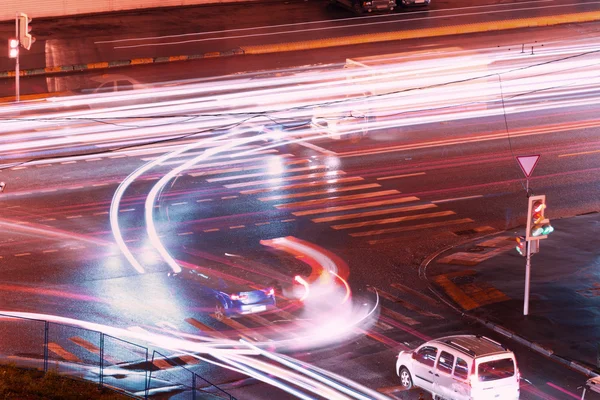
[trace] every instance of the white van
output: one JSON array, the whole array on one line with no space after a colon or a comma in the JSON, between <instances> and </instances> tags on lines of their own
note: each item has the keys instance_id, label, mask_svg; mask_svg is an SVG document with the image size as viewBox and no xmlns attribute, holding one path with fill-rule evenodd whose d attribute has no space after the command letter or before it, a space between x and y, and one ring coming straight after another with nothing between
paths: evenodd
<instances>
[{"instance_id":1,"label":"white van","mask_svg":"<svg viewBox=\"0 0 600 400\"><path fill-rule=\"evenodd\" d=\"M520 376L514 353L499 343L484 336L468 335L459 335L440 338L425 343L413 351L399 353L396 365L396 371L403 387L407 389L417 386L431 393L434 399L459 400L489 400L493 399L504 400L515 400L519 398L520 391L519 386Z\"/></svg>"}]
</instances>

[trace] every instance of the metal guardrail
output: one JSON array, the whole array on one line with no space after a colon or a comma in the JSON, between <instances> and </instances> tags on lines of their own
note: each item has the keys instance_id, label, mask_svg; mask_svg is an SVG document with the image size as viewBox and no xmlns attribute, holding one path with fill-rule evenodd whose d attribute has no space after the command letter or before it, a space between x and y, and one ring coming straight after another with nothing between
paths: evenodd
<instances>
[{"instance_id":1,"label":"metal guardrail","mask_svg":"<svg viewBox=\"0 0 600 400\"><path fill-rule=\"evenodd\" d=\"M134 398L150 399L152 390L167 386L179 392L178 398L205 399L223 399L236 400L236 398L185 366L185 363L172 356L168 357L154 349L150 357L150 348L97 331L79 327L37 319L0 314L0 363L10 363L20 367L42 370L47 373L50 369L60 374L96 383L100 386Z\"/></svg>"}]
</instances>

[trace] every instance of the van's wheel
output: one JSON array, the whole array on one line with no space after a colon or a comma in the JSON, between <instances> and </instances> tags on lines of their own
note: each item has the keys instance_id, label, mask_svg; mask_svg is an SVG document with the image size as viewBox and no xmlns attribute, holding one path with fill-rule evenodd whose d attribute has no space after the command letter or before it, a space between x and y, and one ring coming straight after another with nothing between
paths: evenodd
<instances>
[{"instance_id":1,"label":"van's wheel","mask_svg":"<svg viewBox=\"0 0 600 400\"><path fill-rule=\"evenodd\" d=\"M216 300L213 314L214 318L218 321L222 321L226 318L225 309L221 301L217 300Z\"/></svg>"},{"instance_id":2,"label":"van's wheel","mask_svg":"<svg viewBox=\"0 0 600 400\"><path fill-rule=\"evenodd\" d=\"M410 389L414 386L413 385L412 379L410 373L406 367L402 367L400 373L400 381L402 386L406 389Z\"/></svg>"}]
</instances>

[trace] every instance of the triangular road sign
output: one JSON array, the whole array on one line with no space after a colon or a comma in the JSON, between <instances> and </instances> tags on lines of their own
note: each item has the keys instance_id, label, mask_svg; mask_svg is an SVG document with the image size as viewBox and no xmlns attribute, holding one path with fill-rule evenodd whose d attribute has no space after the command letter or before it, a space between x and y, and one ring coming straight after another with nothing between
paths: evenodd
<instances>
[{"instance_id":1,"label":"triangular road sign","mask_svg":"<svg viewBox=\"0 0 600 400\"><path fill-rule=\"evenodd\" d=\"M530 155L528 156L518 156L516 157L519 164L526 177L530 177L531 174L537 164L538 161L540 157L540 155Z\"/></svg>"}]
</instances>

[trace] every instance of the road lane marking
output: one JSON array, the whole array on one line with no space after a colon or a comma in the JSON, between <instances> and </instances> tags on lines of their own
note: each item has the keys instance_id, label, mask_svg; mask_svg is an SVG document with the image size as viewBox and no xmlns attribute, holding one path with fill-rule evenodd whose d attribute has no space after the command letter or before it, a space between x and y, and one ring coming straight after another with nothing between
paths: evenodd
<instances>
[{"instance_id":1,"label":"road lane marking","mask_svg":"<svg viewBox=\"0 0 600 400\"><path fill-rule=\"evenodd\" d=\"M414 173L399 175L390 176L384 177L380 177L376 179L378 180L385 180L402 178L409 177L425 175L427 173L423 172L418 172L420 173Z\"/></svg>"},{"instance_id":2,"label":"road lane marking","mask_svg":"<svg viewBox=\"0 0 600 400\"><path fill-rule=\"evenodd\" d=\"M412 311L427 317L438 319L444 319L444 317L440 315L426 310L416 305L384 291L373 287L366 288L371 292L376 293L381 297L401 306L404 308Z\"/></svg>"},{"instance_id":3,"label":"road lane marking","mask_svg":"<svg viewBox=\"0 0 600 400\"><path fill-rule=\"evenodd\" d=\"M390 318L384 316L380 316L380 319L396 328L404 331L426 342L431 341L433 338L420 332L415 329L405 326L399 322L396 321Z\"/></svg>"},{"instance_id":4,"label":"road lane marking","mask_svg":"<svg viewBox=\"0 0 600 400\"><path fill-rule=\"evenodd\" d=\"M423 205L412 206L404 207L399 207L388 209L349 214L328 217L324 217L312 219L313 222L317 223L337 221L341 220L359 218L372 216L389 214L393 213L415 211L432 208L436 208L435 204L425 204Z\"/></svg>"},{"instance_id":5,"label":"road lane marking","mask_svg":"<svg viewBox=\"0 0 600 400\"><path fill-rule=\"evenodd\" d=\"M65 161L67 162L62 162L59 164L64 165L65 165L77 163L77 161Z\"/></svg>"},{"instance_id":6,"label":"road lane marking","mask_svg":"<svg viewBox=\"0 0 600 400\"><path fill-rule=\"evenodd\" d=\"M11 168L11 170L18 170L27 169L27 167L15 167Z\"/></svg>"},{"instance_id":7,"label":"road lane marking","mask_svg":"<svg viewBox=\"0 0 600 400\"><path fill-rule=\"evenodd\" d=\"M39 220L41 222L45 222L54 221L57 219L55 218L47 218Z\"/></svg>"},{"instance_id":8,"label":"road lane marking","mask_svg":"<svg viewBox=\"0 0 600 400\"><path fill-rule=\"evenodd\" d=\"M121 213L135 211L135 208L128 208L130 209L126 209L120 210Z\"/></svg>"},{"instance_id":9,"label":"road lane marking","mask_svg":"<svg viewBox=\"0 0 600 400\"><path fill-rule=\"evenodd\" d=\"M107 211L101 211L103 212L99 212L93 213L94 216L101 215L106 215L110 213Z\"/></svg>"},{"instance_id":10,"label":"road lane marking","mask_svg":"<svg viewBox=\"0 0 600 400\"><path fill-rule=\"evenodd\" d=\"M227 188L233 189L234 188L239 188L251 186L273 184L278 184L287 181L305 180L317 178L327 178L334 179L338 176L347 174L343 171L328 171L326 172L320 172L302 175L297 175L286 177L274 178L245 182L223 185Z\"/></svg>"},{"instance_id":11,"label":"road lane marking","mask_svg":"<svg viewBox=\"0 0 600 400\"><path fill-rule=\"evenodd\" d=\"M291 218L293 219L286 219L279 221L283 223L292 222L296 220L297 219Z\"/></svg>"},{"instance_id":12,"label":"road lane marking","mask_svg":"<svg viewBox=\"0 0 600 400\"><path fill-rule=\"evenodd\" d=\"M389 205L403 203L413 201L417 201L420 199L418 197L410 196L396 199L385 200L369 202L351 205L341 206L336 206L317 209L302 211L294 212L291 214L298 216L302 216L334 212L343 211L362 208L375 207L385 205Z\"/></svg>"},{"instance_id":13,"label":"road lane marking","mask_svg":"<svg viewBox=\"0 0 600 400\"><path fill-rule=\"evenodd\" d=\"M245 195L261 193L282 190L300 189L302 188L327 185L335 183L345 183L350 182L361 181L365 179L361 177L347 177L345 178L336 178L332 180L316 181L309 182L305 183L286 185L265 188L245 190L241 191L240 193Z\"/></svg>"},{"instance_id":14,"label":"road lane marking","mask_svg":"<svg viewBox=\"0 0 600 400\"><path fill-rule=\"evenodd\" d=\"M408 293L425 301L433 305L438 305L437 301L434 299L416 290L406 286L399 283L392 283L390 286L398 290Z\"/></svg>"},{"instance_id":15,"label":"road lane marking","mask_svg":"<svg viewBox=\"0 0 600 400\"><path fill-rule=\"evenodd\" d=\"M396 190L386 190L382 191L351 195L335 196L318 199L315 199L291 203L287 203L275 205L275 208L282 209L307 206L312 205L338 201L342 201L359 199L366 198L383 196L395 194L399 194L400 192Z\"/></svg>"},{"instance_id":16,"label":"road lane marking","mask_svg":"<svg viewBox=\"0 0 600 400\"><path fill-rule=\"evenodd\" d=\"M229 199L234 199L239 197L236 195L232 196L224 196L220 198L224 200Z\"/></svg>"},{"instance_id":17,"label":"road lane marking","mask_svg":"<svg viewBox=\"0 0 600 400\"><path fill-rule=\"evenodd\" d=\"M51 164L39 164L35 166L39 168L51 167L53 165Z\"/></svg>"},{"instance_id":18,"label":"road lane marking","mask_svg":"<svg viewBox=\"0 0 600 400\"><path fill-rule=\"evenodd\" d=\"M200 169L205 168L225 166L229 166L233 164L240 164L257 161L263 162L269 159L268 157L255 157L251 158L239 159L234 159L221 162L201 164L197 164L192 167L194 169ZM192 172L188 173L189 176L196 177L207 175L211 173L211 170L206 172ZM274 157L281 158L293 157L293 154L281 154ZM244 167L255 169L264 168L266 166L263 164L256 164L256 168L252 166ZM274 153L277 151L269 151L269 153Z\"/></svg>"},{"instance_id":19,"label":"road lane marking","mask_svg":"<svg viewBox=\"0 0 600 400\"><path fill-rule=\"evenodd\" d=\"M94 184L91 186L96 187L107 186L110 184L106 183L96 183L98 184Z\"/></svg>"},{"instance_id":20,"label":"road lane marking","mask_svg":"<svg viewBox=\"0 0 600 400\"><path fill-rule=\"evenodd\" d=\"M70 219L81 218L84 216L80 215L74 215L72 216L67 216L66 219Z\"/></svg>"},{"instance_id":21,"label":"road lane marking","mask_svg":"<svg viewBox=\"0 0 600 400\"><path fill-rule=\"evenodd\" d=\"M480 198L484 196L482 195L474 195L472 196L468 196L456 198L445 199L441 200L435 200L430 202L436 204L441 203L450 202L463 200L467 200L471 199Z\"/></svg>"},{"instance_id":22,"label":"road lane marking","mask_svg":"<svg viewBox=\"0 0 600 400\"><path fill-rule=\"evenodd\" d=\"M73 362L81 362L81 360L73 354L69 352L56 343L50 342L47 346L48 350L56 354L60 357L68 361Z\"/></svg>"},{"instance_id":23,"label":"road lane marking","mask_svg":"<svg viewBox=\"0 0 600 400\"><path fill-rule=\"evenodd\" d=\"M434 282L442 288L452 299L456 303L464 310L468 311L479 307L481 305L464 293L450 278L458 276L471 275L475 273L475 271L469 270L467 271L461 271L457 273L444 274L433 277Z\"/></svg>"},{"instance_id":24,"label":"road lane marking","mask_svg":"<svg viewBox=\"0 0 600 400\"><path fill-rule=\"evenodd\" d=\"M595 150L593 151L589 151L574 153L562 154L558 155L559 159L561 157L568 157L582 155L592 154L596 153L600 153L600 150Z\"/></svg>"},{"instance_id":25,"label":"road lane marking","mask_svg":"<svg viewBox=\"0 0 600 400\"><path fill-rule=\"evenodd\" d=\"M59 251L55 249L49 249L47 250L43 250L43 253L54 253Z\"/></svg>"},{"instance_id":26,"label":"road lane marking","mask_svg":"<svg viewBox=\"0 0 600 400\"><path fill-rule=\"evenodd\" d=\"M441 211L439 212L429 213L413 215L383 219L361 222L344 224L334 225L331 226L332 228L337 230L358 228L368 226L380 225L396 223L400 222L417 220L422 219L434 218L448 216L457 214L453 211Z\"/></svg>"},{"instance_id":27,"label":"road lane marking","mask_svg":"<svg viewBox=\"0 0 600 400\"><path fill-rule=\"evenodd\" d=\"M186 202L179 202L177 203L172 203L171 206L177 206L189 204Z\"/></svg>"},{"instance_id":28,"label":"road lane marking","mask_svg":"<svg viewBox=\"0 0 600 400\"><path fill-rule=\"evenodd\" d=\"M355 331L359 333L363 334L370 338L379 342L391 348L399 350L404 350L406 351L410 349L403 344L392 339L384 335L377 332L371 330L367 331L356 327Z\"/></svg>"},{"instance_id":29,"label":"road lane marking","mask_svg":"<svg viewBox=\"0 0 600 400\"><path fill-rule=\"evenodd\" d=\"M256 331L248 327L237 321L230 318L223 318L220 322L224 324L237 331L238 334L243 337L247 337L249 336L256 341L263 342L268 342L272 340ZM211 317L215 318L214 317L211 313Z\"/></svg>"},{"instance_id":30,"label":"road lane marking","mask_svg":"<svg viewBox=\"0 0 600 400\"><path fill-rule=\"evenodd\" d=\"M360 190L375 188L382 186L373 182L373 184L368 184L343 187L332 189L328 189L316 191L308 192L297 193L284 195L277 195L266 197L257 198L262 202L270 201L288 199L292 198L305 197L315 196L325 194L329 194L341 192Z\"/></svg>"},{"instance_id":31,"label":"road lane marking","mask_svg":"<svg viewBox=\"0 0 600 400\"><path fill-rule=\"evenodd\" d=\"M80 337L72 337L68 339L91 353L100 356L100 348L88 341ZM103 359L107 361L112 364L118 364L121 360L112 357L108 355L104 354Z\"/></svg>"},{"instance_id":32,"label":"road lane marking","mask_svg":"<svg viewBox=\"0 0 600 400\"><path fill-rule=\"evenodd\" d=\"M74 190L81 189L84 187L82 186L75 186L66 188L68 190Z\"/></svg>"},{"instance_id":33,"label":"road lane marking","mask_svg":"<svg viewBox=\"0 0 600 400\"><path fill-rule=\"evenodd\" d=\"M87 159L84 161L89 162L100 161L103 159L101 158L89 158L91 159Z\"/></svg>"},{"instance_id":34,"label":"road lane marking","mask_svg":"<svg viewBox=\"0 0 600 400\"><path fill-rule=\"evenodd\" d=\"M546 384L551 387L575 399L581 399L581 397L563 388L556 385L551 382L547 382Z\"/></svg>"},{"instance_id":35,"label":"road lane marking","mask_svg":"<svg viewBox=\"0 0 600 400\"><path fill-rule=\"evenodd\" d=\"M396 312L386 307L381 307L381 310L382 314L397 320L405 324L410 326L420 324L420 322Z\"/></svg>"},{"instance_id":36,"label":"road lane marking","mask_svg":"<svg viewBox=\"0 0 600 400\"><path fill-rule=\"evenodd\" d=\"M259 223L255 223L256 226L268 225L271 223L269 222L263 222Z\"/></svg>"},{"instance_id":37,"label":"road lane marking","mask_svg":"<svg viewBox=\"0 0 600 400\"><path fill-rule=\"evenodd\" d=\"M16 257L28 256L32 254L28 252L26 253L22 253L14 254L15 258Z\"/></svg>"},{"instance_id":38,"label":"road lane marking","mask_svg":"<svg viewBox=\"0 0 600 400\"><path fill-rule=\"evenodd\" d=\"M212 199L200 199L198 200L195 201L199 203L201 202L205 202L212 201Z\"/></svg>"},{"instance_id":39,"label":"road lane marking","mask_svg":"<svg viewBox=\"0 0 600 400\"><path fill-rule=\"evenodd\" d=\"M207 334L212 337L222 339L227 337L222 333L211 327L201 322L194 318L187 318L186 317L185 322L193 326L201 331L206 334Z\"/></svg>"},{"instance_id":40,"label":"road lane marking","mask_svg":"<svg viewBox=\"0 0 600 400\"><path fill-rule=\"evenodd\" d=\"M260 177L267 175L280 175L295 172L309 171L312 170L325 169L328 167L325 165L313 165L315 166L302 167L286 169L282 169L281 171L268 171L256 173L236 175L206 179L207 182L218 182L241 179ZM261 167L268 168L268 165ZM308 160L301 160L305 162ZM260 168L258 165L256 169Z\"/></svg>"},{"instance_id":41,"label":"road lane marking","mask_svg":"<svg viewBox=\"0 0 600 400\"><path fill-rule=\"evenodd\" d=\"M239 225L235 226L230 226L229 229L238 229L245 228L245 225Z\"/></svg>"},{"instance_id":42,"label":"road lane marking","mask_svg":"<svg viewBox=\"0 0 600 400\"><path fill-rule=\"evenodd\" d=\"M203 230L203 232L215 232L221 230L218 228L213 228L211 229Z\"/></svg>"},{"instance_id":43,"label":"road lane marking","mask_svg":"<svg viewBox=\"0 0 600 400\"><path fill-rule=\"evenodd\" d=\"M179 236L190 235L194 234L192 233L194 232L183 232L181 233L176 234Z\"/></svg>"},{"instance_id":44,"label":"road lane marking","mask_svg":"<svg viewBox=\"0 0 600 400\"><path fill-rule=\"evenodd\" d=\"M473 222L473 220L469 218L464 218L462 219L454 220L437 222L403 227L391 228L361 232L351 233L350 236L357 237L361 237L379 235L389 233L393 233L409 231L423 229L460 224ZM369 244L375 244L375 242L383 243L386 239L377 241L369 242ZM397 241L397 238L392 239Z\"/></svg>"}]
</instances>

